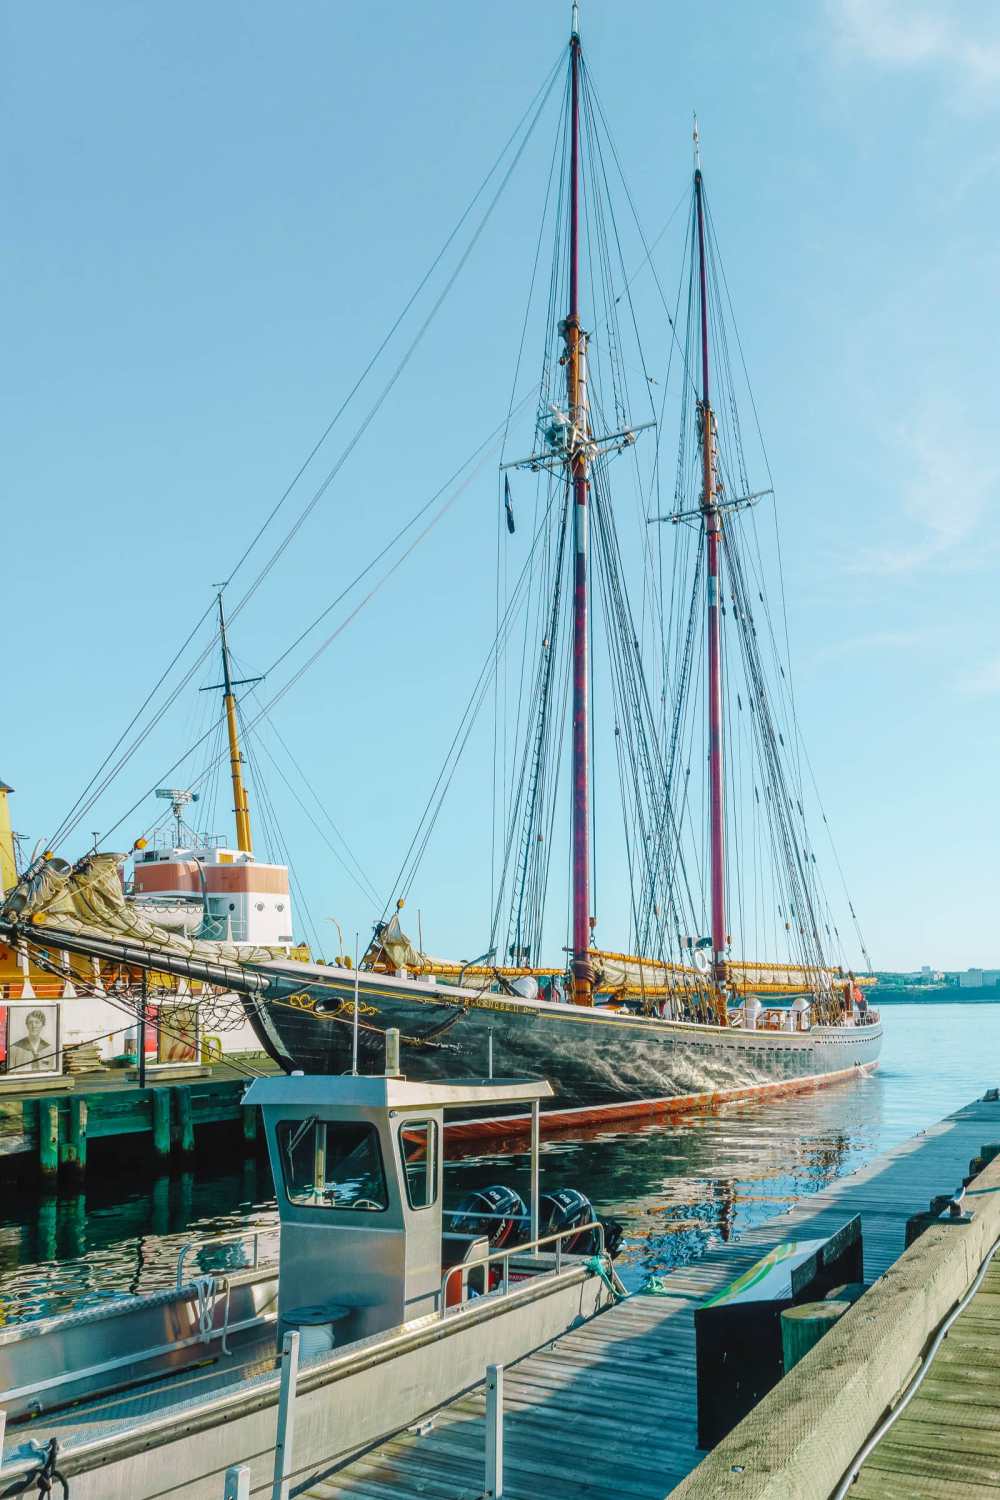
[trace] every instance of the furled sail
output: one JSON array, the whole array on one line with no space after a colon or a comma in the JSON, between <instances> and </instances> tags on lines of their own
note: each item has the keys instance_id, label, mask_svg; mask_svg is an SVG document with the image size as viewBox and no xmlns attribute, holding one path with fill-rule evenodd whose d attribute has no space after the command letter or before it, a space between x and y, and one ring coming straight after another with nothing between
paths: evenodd
<instances>
[{"instance_id":1,"label":"furled sail","mask_svg":"<svg viewBox=\"0 0 1000 1500\"><path fill-rule=\"evenodd\" d=\"M166 956L208 963L258 964L286 955L287 950L253 945L201 940L170 931L152 921L125 897L119 870L127 856L113 853L94 853L72 866L60 859L48 859L6 899L0 915L31 925L36 931L36 941L43 943L46 930L101 939L121 940Z\"/></svg>"}]
</instances>

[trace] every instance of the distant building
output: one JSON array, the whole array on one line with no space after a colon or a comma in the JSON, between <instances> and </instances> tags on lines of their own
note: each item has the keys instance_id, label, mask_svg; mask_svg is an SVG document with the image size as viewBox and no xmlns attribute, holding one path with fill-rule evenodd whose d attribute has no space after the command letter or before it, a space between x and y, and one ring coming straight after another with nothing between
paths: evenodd
<instances>
[{"instance_id":1,"label":"distant building","mask_svg":"<svg viewBox=\"0 0 1000 1500\"><path fill-rule=\"evenodd\" d=\"M959 987L968 988L996 987L1000 982L1000 970L986 970L978 968L971 968L957 975Z\"/></svg>"}]
</instances>

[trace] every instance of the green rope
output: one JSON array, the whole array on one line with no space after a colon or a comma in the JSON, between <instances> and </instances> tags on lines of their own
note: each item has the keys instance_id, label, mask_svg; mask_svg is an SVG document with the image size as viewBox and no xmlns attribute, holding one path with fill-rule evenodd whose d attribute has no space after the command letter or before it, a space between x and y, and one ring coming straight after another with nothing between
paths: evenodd
<instances>
[{"instance_id":1,"label":"green rope","mask_svg":"<svg viewBox=\"0 0 1000 1500\"><path fill-rule=\"evenodd\" d=\"M613 1273L608 1271L601 1256L597 1255L588 1258L584 1267L589 1271L599 1276L616 1301L625 1300L630 1294L624 1287L616 1275L612 1280Z\"/></svg>"}]
</instances>

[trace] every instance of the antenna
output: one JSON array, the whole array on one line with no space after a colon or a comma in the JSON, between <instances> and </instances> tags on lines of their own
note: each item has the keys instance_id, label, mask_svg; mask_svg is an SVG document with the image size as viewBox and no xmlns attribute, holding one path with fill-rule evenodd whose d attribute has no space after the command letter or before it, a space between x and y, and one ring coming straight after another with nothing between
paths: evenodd
<instances>
[{"instance_id":1,"label":"antenna","mask_svg":"<svg viewBox=\"0 0 1000 1500\"><path fill-rule=\"evenodd\" d=\"M572 8L571 27L571 36L579 36L579 7L578 0L573 0Z\"/></svg>"},{"instance_id":2,"label":"antenna","mask_svg":"<svg viewBox=\"0 0 1000 1500\"><path fill-rule=\"evenodd\" d=\"M700 144L700 135L697 114L693 111L693 129L692 134L695 170L699 171L701 167Z\"/></svg>"},{"instance_id":3,"label":"antenna","mask_svg":"<svg viewBox=\"0 0 1000 1500\"><path fill-rule=\"evenodd\" d=\"M154 794L158 798L170 801L172 813L176 821L176 846L180 848L183 844L183 811L185 807L199 799L199 794L189 789L169 788L158 788Z\"/></svg>"}]
</instances>

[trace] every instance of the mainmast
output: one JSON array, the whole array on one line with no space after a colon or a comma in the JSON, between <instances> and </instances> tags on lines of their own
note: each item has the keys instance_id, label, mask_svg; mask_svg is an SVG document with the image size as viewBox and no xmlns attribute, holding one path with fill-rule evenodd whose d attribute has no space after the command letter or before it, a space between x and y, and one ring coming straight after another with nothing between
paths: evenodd
<instances>
[{"instance_id":1,"label":"mainmast","mask_svg":"<svg viewBox=\"0 0 1000 1500\"><path fill-rule=\"evenodd\" d=\"M694 181L698 239L702 370L702 391L698 407L702 462L702 485L701 508L704 519L707 555L708 707L710 816L711 939L714 977L718 983L726 978L727 927L726 922L725 819L723 747L721 608L719 577L719 549L722 523L717 491L716 464L716 426L710 400L709 323L703 191L697 123L694 124L695 162Z\"/></svg>"},{"instance_id":2,"label":"mainmast","mask_svg":"<svg viewBox=\"0 0 1000 1500\"><path fill-rule=\"evenodd\" d=\"M587 391L587 334L581 329L579 305L580 68L580 46L577 5L573 3L570 45L571 85L571 116L569 309L563 327L570 427L568 469L573 490L574 540L572 778L572 952L573 1000L579 1004L592 1004L593 970L589 957L591 938L590 886L590 769L589 680L588 469L589 417Z\"/></svg>"},{"instance_id":3,"label":"mainmast","mask_svg":"<svg viewBox=\"0 0 1000 1500\"><path fill-rule=\"evenodd\" d=\"M242 771L242 757L239 744L235 694L233 690L235 686L244 685L244 679L234 683L231 674L231 666L221 590L218 596L219 623L223 670L223 683L215 686L223 689L230 756L231 775L236 825L236 839L238 850L250 854L253 850L248 802Z\"/></svg>"}]
</instances>

